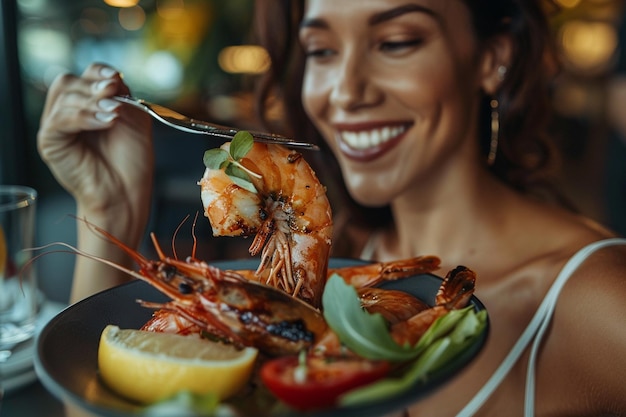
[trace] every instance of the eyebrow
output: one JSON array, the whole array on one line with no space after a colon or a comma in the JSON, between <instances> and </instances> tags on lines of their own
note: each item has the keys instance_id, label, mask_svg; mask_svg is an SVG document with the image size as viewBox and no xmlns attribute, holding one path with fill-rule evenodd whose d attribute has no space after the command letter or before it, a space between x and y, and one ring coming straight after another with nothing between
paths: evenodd
<instances>
[{"instance_id":1,"label":"eyebrow","mask_svg":"<svg viewBox=\"0 0 626 417\"><path fill-rule=\"evenodd\" d=\"M416 12L420 13L424 13L432 17L436 17L434 11L426 7L420 5L409 3L374 15L368 19L368 23L372 26L395 18L408 13L412 13Z\"/></svg>"},{"instance_id":2,"label":"eyebrow","mask_svg":"<svg viewBox=\"0 0 626 417\"><path fill-rule=\"evenodd\" d=\"M434 11L426 7L416 4L410 3L408 4L402 5L395 8L378 13L372 16L368 20L368 25L373 26L398 17L408 13L424 13L439 20ZM328 28L327 24L323 19L315 18L303 19L300 25L300 29L305 28Z\"/></svg>"}]
</instances>

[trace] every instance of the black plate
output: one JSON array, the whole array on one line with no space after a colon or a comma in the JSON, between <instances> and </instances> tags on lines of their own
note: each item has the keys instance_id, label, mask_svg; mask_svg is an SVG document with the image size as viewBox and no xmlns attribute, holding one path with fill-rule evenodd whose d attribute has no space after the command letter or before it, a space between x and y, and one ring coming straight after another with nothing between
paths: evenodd
<instances>
[{"instance_id":1,"label":"black plate","mask_svg":"<svg viewBox=\"0 0 626 417\"><path fill-rule=\"evenodd\" d=\"M114 324L122 328L139 328L151 317L152 311L138 305L137 299L159 302L167 301L166 297L143 281L133 281L89 297L67 308L56 316L44 327L37 340L37 354L35 358L35 369L44 386L62 401L71 403L98 415L109 417L130 417L140 411L138 406L109 391L99 380L97 368L97 355L99 339L102 331L108 324ZM413 389L381 402L359 406L345 407L305 414L309 417L356 417L379 416L402 408L424 396L452 377L474 358L484 345L488 332L488 326L482 336L462 354L435 373L425 382L417 383ZM432 305L437 291L442 281L438 276L426 274L388 282L382 287L403 290ZM224 269L254 269L258 264L253 260L216 262L212 264ZM341 267L360 263L360 261L344 259L331 259L330 267ZM286 411L276 414L274 410L269 416L303 416L304 414ZM471 302L477 310L484 310L484 306L476 297L472 297ZM252 417L263 417L257 410Z\"/></svg>"}]
</instances>

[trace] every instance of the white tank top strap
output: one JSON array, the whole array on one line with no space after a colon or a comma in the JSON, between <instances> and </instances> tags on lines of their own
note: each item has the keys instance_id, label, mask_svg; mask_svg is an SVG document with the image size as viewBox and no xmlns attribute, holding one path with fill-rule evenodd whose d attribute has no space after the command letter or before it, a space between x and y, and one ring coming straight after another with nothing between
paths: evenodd
<instances>
[{"instance_id":1,"label":"white tank top strap","mask_svg":"<svg viewBox=\"0 0 626 417\"><path fill-rule=\"evenodd\" d=\"M382 235L381 231L377 229L377 230L372 231L365 244L361 252L359 257L364 260L373 261L375 252L380 240Z\"/></svg>"},{"instance_id":2,"label":"white tank top strap","mask_svg":"<svg viewBox=\"0 0 626 417\"><path fill-rule=\"evenodd\" d=\"M467 417L472 416L477 412L499 385L517 361L530 342L534 339L531 349L528 365L525 395L525 417L532 417L534 413L535 385L535 366L538 350L543 336L549 324L559 295L563 287L575 270L594 252L605 247L615 245L626 245L626 238L613 238L592 243L578 251L564 266L555 280L529 324L504 360L487 382L457 415L457 417Z\"/></svg>"}]
</instances>

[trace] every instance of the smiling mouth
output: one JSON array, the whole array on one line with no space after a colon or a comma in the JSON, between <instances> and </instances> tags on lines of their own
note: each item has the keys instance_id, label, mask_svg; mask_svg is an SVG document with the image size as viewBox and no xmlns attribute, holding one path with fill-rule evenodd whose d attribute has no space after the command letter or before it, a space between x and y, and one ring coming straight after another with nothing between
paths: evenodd
<instances>
[{"instance_id":1,"label":"smiling mouth","mask_svg":"<svg viewBox=\"0 0 626 417\"><path fill-rule=\"evenodd\" d=\"M392 148L397 144L411 125L408 124L389 125L367 129L351 130L339 130L338 135L341 151L350 158L361 161L368 161L377 158Z\"/></svg>"},{"instance_id":2,"label":"smiling mouth","mask_svg":"<svg viewBox=\"0 0 626 417\"><path fill-rule=\"evenodd\" d=\"M349 131L341 131L339 134L342 140L350 147L357 150L362 150L378 146L390 141L404 133L407 129L407 126L403 125L401 126L386 126L381 128L361 131L357 132Z\"/></svg>"}]
</instances>

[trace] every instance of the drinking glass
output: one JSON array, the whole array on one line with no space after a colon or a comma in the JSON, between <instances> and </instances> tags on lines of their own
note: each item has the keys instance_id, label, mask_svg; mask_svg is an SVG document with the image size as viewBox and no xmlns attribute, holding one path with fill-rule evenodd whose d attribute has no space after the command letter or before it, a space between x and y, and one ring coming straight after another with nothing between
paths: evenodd
<instances>
[{"instance_id":1,"label":"drinking glass","mask_svg":"<svg viewBox=\"0 0 626 417\"><path fill-rule=\"evenodd\" d=\"M35 190L29 187L12 185L0 185L0 352L8 353L13 346L30 338L34 335L38 306L37 299L38 291L36 273L33 263L29 262L32 257L31 251L27 250L33 247L35 232L35 217L37 194Z\"/></svg>"}]
</instances>

